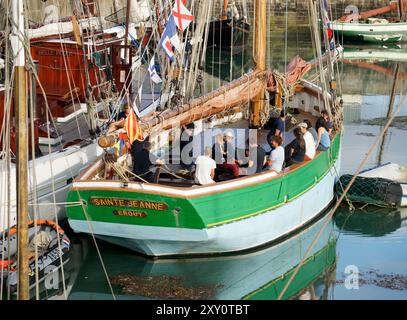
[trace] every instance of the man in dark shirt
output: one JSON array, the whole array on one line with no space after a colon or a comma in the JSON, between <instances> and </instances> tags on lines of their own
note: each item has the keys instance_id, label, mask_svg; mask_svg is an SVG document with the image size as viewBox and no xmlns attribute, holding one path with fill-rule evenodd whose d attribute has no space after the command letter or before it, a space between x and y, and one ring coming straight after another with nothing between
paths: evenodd
<instances>
[{"instance_id":1,"label":"man in dark shirt","mask_svg":"<svg viewBox=\"0 0 407 320\"><path fill-rule=\"evenodd\" d=\"M194 123L189 123L191 124L184 125L182 126L181 135L180 147L181 155L181 164L183 168L189 169L192 163L192 146L188 147L189 144L193 142L194 131L195 127ZM187 147L190 148L189 152L184 151Z\"/></svg>"},{"instance_id":2,"label":"man in dark shirt","mask_svg":"<svg viewBox=\"0 0 407 320\"><path fill-rule=\"evenodd\" d=\"M283 138L284 134L285 126L285 121L286 117L285 110L282 110L280 114L280 117L275 119L275 120L272 124L271 129L267 136L267 140L271 147L271 138L274 136L278 136L282 138Z\"/></svg>"},{"instance_id":3,"label":"man in dark shirt","mask_svg":"<svg viewBox=\"0 0 407 320\"><path fill-rule=\"evenodd\" d=\"M224 145L223 134L219 134L216 136L216 140L215 143L212 148L212 159L214 159L216 163L216 164L220 165L224 163L226 161L225 156Z\"/></svg>"},{"instance_id":4,"label":"man in dark shirt","mask_svg":"<svg viewBox=\"0 0 407 320\"><path fill-rule=\"evenodd\" d=\"M130 113L130 107L127 105L126 104L123 108L123 109L117 116L116 121L121 121L127 118L127 117Z\"/></svg>"},{"instance_id":5,"label":"man in dark shirt","mask_svg":"<svg viewBox=\"0 0 407 320\"><path fill-rule=\"evenodd\" d=\"M248 165L247 174L250 175L263 172L263 168L265 164L266 160L266 153L264 149L255 142L254 141L249 143L249 160Z\"/></svg>"},{"instance_id":6,"label":"man in dark shirt","mask_svg":"<svg viewBox=\"0 0 407 320\"><path fill-rule=\"evenodd\" d=\"M140 151L140 148L132 150L133 164L133 173L138 176L147 181L152 178L153 174L150 170L150 167L154 164L159 164L160 162L155 155L151 153L151 143L147 141L143 143L143 147Z\"/></svg>"}]
</instances>

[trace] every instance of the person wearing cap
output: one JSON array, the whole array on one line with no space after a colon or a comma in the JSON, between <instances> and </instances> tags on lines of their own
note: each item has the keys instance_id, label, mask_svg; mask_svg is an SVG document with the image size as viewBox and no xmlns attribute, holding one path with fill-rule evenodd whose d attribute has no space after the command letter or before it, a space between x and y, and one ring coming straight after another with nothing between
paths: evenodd
<instances>
[{"instance_id":1,"label":"person wearing cap","mask_svg":"<svg viewBox=\"0 0 407 320\"><path fill-rule=\"evenodd\" d=\"M218 163L218 168L222 170L229 171L232 173L234 178L240 177L240 173L239 166L236 161L236 157L235 150L234 146L232 142L234 138L233 133L229 131L223 135L224 143L223 141L223 146L218 146L218 148L215 144L215 150L219 149L222 153L223 154L223 158L222 159L223 163L219 164Z\"/></svg>"},{"instance_id":2,"label":"person wearing cap","mask_svg":"<svg viewBox=\"0 0 407 320\"><path fill-rule=\"evenodd\" d=\"M224 134L224 148L226 156L226 162L229 163L235 163L236 159L236 153L235 148L233 144L233 141L234 137L232 132L229 131Z\"/></svg>"},{"instance_id":3,"label":"person wearing cap","mask_svg":"<svg viewBox=\"0 0 407 320\"><path fill-rule=\"evenodd\" d=\"M303 138L305 142L305 147L306 149L305 154L304 161L309 161L313 159L314 159L316 152L316 146L314 138L310 132L308 131L308 127L307 123L303 122L301 122L298 126L303 134Z\"/></svg>"}]
</instances>

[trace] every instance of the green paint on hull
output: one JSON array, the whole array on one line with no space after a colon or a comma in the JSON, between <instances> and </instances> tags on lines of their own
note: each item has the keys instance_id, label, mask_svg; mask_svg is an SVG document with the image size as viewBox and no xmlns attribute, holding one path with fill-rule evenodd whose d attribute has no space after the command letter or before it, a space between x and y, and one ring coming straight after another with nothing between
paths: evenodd
<instances>
[{"instance_id":1,"label":"green paint on hull","mask_svg":"<svg viewBox=\"0 0 407 320\"><path fill-rule=\"evenodd\" d=\"M282 297L283 300L289 299L297 295L315 281L326 271L334 265L336 261L336 240L333 240L329 242L330 243L314 255L305 260L303 265L298 272ZM243 300L277 300L280 294L287 284L294 272L297 266L286 273L285 274L244 297Z\"/></svg>"},{"instance_id":2,"label":"green paint on hull","mask_svg":"<svg viewBox=\"0 0 407 320\"><path fill-rule=\"evenodd\" d=\"M375 40L372 36L386 36L390 38L385 43L394 43L400 41L400 36L402 37L401 41L407 41L407 24L403 24L404 28L401 30L397 30L391 31L384 29L384 31L379 31L381 30L374 29L374 25L371 25L373 29L367 30L360 30L356 29L352 30L343 30L340 24L334 28L335 35L338 40L344 38L350 40L364 42L368 42L383 43L383 41ZM395 25L393 24L387 24L390 25ZM367 23L363 25L368 25Z\"/></svg>"},{"instance_id":3,"label":"green paint on hull","mask_svg":"<svg viewBox=\"0 0 407 320\"><path fill-rule=\"evenodd\" d=\"M101 222L158 227L171 227L195 229L204 229L243 219L266 212L283 205L287 202L292 201L306 192L327 175L338 159L342 135L338 134L334 140L329 151L321 153L317 158L298 169L279 178L266 182L251 186L195 198L187 199L170 196L126 191L125 187L116 190L71 190L68 195L67 202L77 202L81 200L85 201L87 214L90 220ZM90 203L91 197L129 199L134 200L166 203L169 208L165 211L157 211L149 209L137 209L129 207L97 206ZM67 206L67 216L73 220L87 220L81 206ZM114 214L114 210L133 210L145 212L147 216L143 218L120 216Z\"/></svg>"}]
</instances>

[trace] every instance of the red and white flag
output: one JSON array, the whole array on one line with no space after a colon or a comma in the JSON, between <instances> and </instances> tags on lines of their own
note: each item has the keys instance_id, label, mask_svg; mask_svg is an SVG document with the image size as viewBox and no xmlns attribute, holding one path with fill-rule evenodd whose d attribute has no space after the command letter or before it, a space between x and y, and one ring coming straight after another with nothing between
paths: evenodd
<instances>
[{"instance_id":1,"label":"red and white flag","mask_svg":"<svg viewBox=\"0 0 407 320\"><path fill-rule=\"evenodd\" d=\"M179 30L184 31L194 19L194 17L191 13L185 6L186 1L184 0L176 0L172 11L175 22Z\"/></svg>"}]
</instances>

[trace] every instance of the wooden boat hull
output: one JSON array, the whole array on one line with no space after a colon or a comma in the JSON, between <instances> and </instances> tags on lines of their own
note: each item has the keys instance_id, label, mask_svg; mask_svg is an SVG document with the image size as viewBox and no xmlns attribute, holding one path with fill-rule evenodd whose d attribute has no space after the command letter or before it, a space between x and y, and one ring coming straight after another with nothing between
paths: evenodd
<instances>
[{"instance_id":1,"label":"wooden boat hull","mask_svg":"<svg viewBox=\"0 0 407 320\"><path fill-rule=\"evenodd\" d=\"M395 23L379 24L357 23L344 23L336 21L332 23L332 28L336 34L339 39L345 38L345 39L357 41L374 41L374 36L378 38L378 39L383 36L387 36L390 40L398 40L401 36L403 41L407 41L407 23Z\"/></svg>"},{"instance_id":2,"label":"wooden boat hull","mask_svg":"<svg viewBox=\"0 0 407 320\"><path fill-rule=\"evenodd\" d=\"M215 48L224 51L229 51L233 50L234 54L242 51L246 43L248 43L248 39L251 26L243 20L236 20L229 19L225 20L216 20L211 22L209 27L208 44L208 48Z\"/></svg>"},{"instance_id":3,"label":"wooden boat hull","mask_svg":"<svg viewBox=\"0 0 407 320\"><path fill-rule=\"evenodd\" d=\"M275 177L269 172L201 188L179 189L157 185L129 183L124 186L122 182L110 181L75 181L72 189L68 195L68 202L84 201L86 214L80 207L67 207L67 213L71 227L76 231L88 233L90 228L95 235L105 240L134 250L150 256L206 255L241 251L254 248L279 239L297 230L314 219L330 204L334 197L334 186L340 166L340 151L341 135L338 133L330 150L319 154L316 159L280 177Z\"/></svg>"},{"instance_id":4,"label":"wooden boat hull","mask_svg":"<svg viewBox=\"0 0 407 320\"><path fill-rule=\"evenodd\" d=\"M345 50L342 54L342 58L348 60L372 60L377 61L375 60L384 61L398 61L402 62L407 61L407 52L404 52L404 50L396 49L383 49L375 47L374 48L360 49L359 48L355 49L349 49Z\"/></svg>"}]
</instances>

